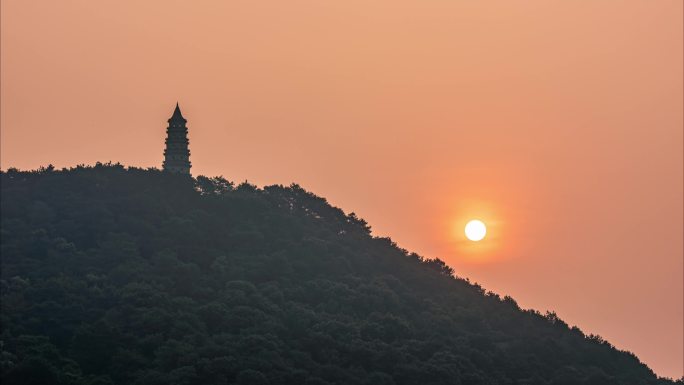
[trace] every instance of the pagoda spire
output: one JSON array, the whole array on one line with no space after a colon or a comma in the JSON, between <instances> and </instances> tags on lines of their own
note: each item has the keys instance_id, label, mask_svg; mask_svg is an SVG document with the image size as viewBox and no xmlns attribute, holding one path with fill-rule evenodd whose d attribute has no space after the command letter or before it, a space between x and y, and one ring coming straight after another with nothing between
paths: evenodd
<instances>
[{"instance_id":1,"label":"pagoda spire","mask_svg":"<svg viewBox=\"0 0 684 385\"><path fill-rule=\"evenodd\" d=\"M180 121L187 122L187 121L182 115L178 102L177 103L175 109L172 116L168 121L170 122L175 121Z\"/></svg>"},{"instance_id":2,"label":"pagoda spire","mask_svg":"<svg viewBox=\"0 0 684 385\"><path fill-rule=\"evenodd\" d=\"M187 121L182 115L178 102L172 116L168 120L166 144L164 155L163 170L168 172L185 174L190 175L191 164L189 159L190 153L188 146L189 142L187 136L188 130L186 126Z\"/></svg>"}]
</instances>

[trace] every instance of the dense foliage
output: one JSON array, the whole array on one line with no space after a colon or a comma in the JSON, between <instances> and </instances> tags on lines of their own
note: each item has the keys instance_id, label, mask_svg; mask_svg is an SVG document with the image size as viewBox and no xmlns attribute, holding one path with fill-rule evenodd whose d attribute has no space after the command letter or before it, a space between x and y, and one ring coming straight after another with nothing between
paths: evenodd
<instances>
[{"instance_id":1,"label":"dense foliage","mask_svg":"<svg viewBox=\"0 0 684 385\"><path fill-rule=\"evenodd\" d=\"M119 166L100 165L57 171L49 168L27 173L10 169L1 174L2 327L0 360L3 384L375 384L665 384L631 353L619 351L597 336L587 336L551 314L520 309L512 298L501 298L456 276L441 260L427 260L396 246L390 239L370 236L370 226L353 214L349 215L296 185L259 188L246 183L236 186L222 178L190 177Z\"/></svg>"}]
</instances>

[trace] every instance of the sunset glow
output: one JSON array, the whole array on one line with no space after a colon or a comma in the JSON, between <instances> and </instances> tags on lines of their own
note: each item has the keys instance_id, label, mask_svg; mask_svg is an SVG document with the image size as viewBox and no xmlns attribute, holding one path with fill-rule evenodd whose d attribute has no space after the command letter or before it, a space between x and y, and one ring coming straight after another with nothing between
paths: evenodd
<instances>
[{"instance_id":1,"label":"sunset glow","mask_svg":"<svg viewBox=\"0 0 684 385\"><path fill-rule=\"evenodd\" d=\"M223 176L237 185L246 180L258 186L297 184L367 221L375 237L390 237L398 246L427 258L440 258L458 274L494 292L514 297L523 309L554 310L567 322L634 353L659 375L678 377L684 374L683 200L683 4L682 0L530 1L294 1L56 1L2 1L1 24L0 162L3 170L13 167L25 170L53 164L57 168L111 161L144 168L162 166L168 119L178 101L187 122L193 176Z\"/></svg>"}]
</instances>

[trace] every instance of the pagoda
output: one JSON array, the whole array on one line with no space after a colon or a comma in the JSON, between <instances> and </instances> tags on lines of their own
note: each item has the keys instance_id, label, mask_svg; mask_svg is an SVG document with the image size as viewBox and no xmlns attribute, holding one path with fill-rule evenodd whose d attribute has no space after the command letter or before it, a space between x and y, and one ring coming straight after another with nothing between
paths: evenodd
<instances>
[{"instance_id":1,"label":"pagoda","mask_svg":"<svg viewBox=\"0 0 684 385\"><path fill-rule=\"evenodd\" d=\"M187 136L188 130L186 126L187 121L182 115L177 102L173 115L168 121L169 124L167 130L166 146L164 154L163 170L167 172L178 173L190 175L191 164L189 159L190 153L188 146L189 142Z\"/></svg>"}]
</instances>

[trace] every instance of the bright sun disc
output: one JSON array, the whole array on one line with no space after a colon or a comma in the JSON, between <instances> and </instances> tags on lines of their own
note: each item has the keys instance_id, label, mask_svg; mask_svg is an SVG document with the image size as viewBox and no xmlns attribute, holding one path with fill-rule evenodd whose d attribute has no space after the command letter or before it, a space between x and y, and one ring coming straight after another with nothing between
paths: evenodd
<instances>
[{"instance_id":1,"label":"bright sun disc","mask_svg":"<svg viewBox=\"0 0 684 385\"><path fill-rule=\"evenodd\" d=\"M465 229L465 234L468 239L472 241L478 241L482 240L485 236L487 230L485 225L482 221L478 220L471 220L466 224Z\"/></svg>"}]
</instances>

